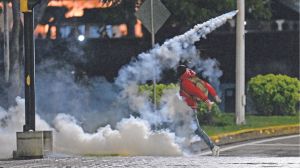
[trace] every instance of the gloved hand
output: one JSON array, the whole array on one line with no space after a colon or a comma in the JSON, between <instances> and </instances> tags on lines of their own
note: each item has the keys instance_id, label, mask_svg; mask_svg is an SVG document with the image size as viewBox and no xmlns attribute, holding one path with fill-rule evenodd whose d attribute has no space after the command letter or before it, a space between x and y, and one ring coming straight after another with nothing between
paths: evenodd
<instances>
[{"instance_id":1,"label":"gloved hand","mask_svg":"<svg viewBox=\"0 0 300 168\"><path fill-rule=\"evenodd\" d=\"M223 102L222 101L218 95L214 97L216 102L219 103Z\"/></svg>"}]
</instances>

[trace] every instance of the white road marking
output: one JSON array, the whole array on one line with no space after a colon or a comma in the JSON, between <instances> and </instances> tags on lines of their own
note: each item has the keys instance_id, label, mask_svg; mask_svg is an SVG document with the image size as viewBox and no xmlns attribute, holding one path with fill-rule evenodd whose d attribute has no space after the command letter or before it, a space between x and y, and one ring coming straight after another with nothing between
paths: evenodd
<instances>
[{"instance_id":1,"label":"white road marking","mask_svg":"<svg viewBox=\"0 0 300 168\"><path fill-rule=\"evenodd\" d=\"M252 142L246 143L241 144L227 147L222 148L221 146L220 151L220 153L226 151L231 150L233 149L242 147L251 145L255 145L261 143L269 142L279 140L287 139L291 138L300 137L300 134L296 134L298 135L293 135L281 137L270 138L268 139L260 140ZM207 152L200 153L199 156L210 155L211 153L211 151L207 151Z\"/></svg>"},{"instance_id":2,"label":"white road marking","mask_svg":"<svg viewBox=\"0 0 300 168\"><path fill-rule=\"evenodd\" d=\"M273 144L251 144L247 146L276 146L280 147L284 146L289 147L300 147L300 144L288 144L277 143Z\"/></svg>"}]
</instances>

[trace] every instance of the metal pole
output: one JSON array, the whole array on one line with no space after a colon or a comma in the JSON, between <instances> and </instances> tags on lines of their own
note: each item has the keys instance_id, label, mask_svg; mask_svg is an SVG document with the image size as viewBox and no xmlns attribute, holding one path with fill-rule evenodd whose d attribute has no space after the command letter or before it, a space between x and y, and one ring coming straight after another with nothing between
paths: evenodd
<instances>
[{"instance_id":1,"label":"metal pole","mask_svg":"<svg viewBox=\"0 0 300 168\"><path fill-rule=\"evenodd\" d=\"M8 16L8 12L7 8L8 2L6 0L4 1L3 2L3 6L4 28L4 63L5 81L8 82L9 82L9 78L10 64L10 58L9 47L10 49L9 42L9 29Z\"/></svg>"},{"instance_id":2,"label":"metal pole","mask_svg":"<svg viewBox=\"0 0 300 168\"><path fill-rule=\"evenodd\" d=\"M151 0L151 6L150 4L151 8L151 43L153 48L155 44L155 39L154 24L153 9L153 0ZM154 109L156 110L157 105L156 102L156 69L154 68L153 86L153 93Z\"/></svg>"},{"instance_id":3,"label":"metal pole","mask_svg":"<svg viewBox=\"0 0 300 168\"><path fill-rule=\"evenodd\" d=\"M32 130L33 131L35 131L35 49L33 31L34 22L33 19L33 9L27 12L24 12L24 34L25 56L25 124L23 128L24 132Z\"/></svg>"},{"instance_id":4,"label":"metal pole","mask_svg":"<svg viewBox=\"0 0 300 168\"><path fill-rule=\"evenodd\" d=\"M244 31L245 27L244 25L245 19L245 1L243 0L237 0L237 7L239 11L237 15L236 38L236 98L235 102L236 120L236 124L238 125L245 124L245 107L246 103L245 90L245 35Z\"/></svg>"}]
</instances>

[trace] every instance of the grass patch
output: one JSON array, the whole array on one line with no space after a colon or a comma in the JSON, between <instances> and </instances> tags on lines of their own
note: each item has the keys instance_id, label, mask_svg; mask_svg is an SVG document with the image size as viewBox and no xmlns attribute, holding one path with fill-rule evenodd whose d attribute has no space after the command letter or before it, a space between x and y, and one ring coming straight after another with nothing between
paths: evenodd
<instances>
[{"instance_id":1,"label":"grass patch","mask_svg":"<svg viewBox=\"0 0 300 168\"><path fill-rule=\"evenodd\" d=\"M246 115L246 123L245 125L237 126L235 123L235 114L231 113L223 113L221 117L216 120L216 124L212 126L210 125L202 125L203 128L206 132L210 136L222 133L224 133L241 130L244 129L257 128L273 126L287 125L294 124L299 124L299 113L298 113L294 116L262 116L250 115Z\"/></svg>"}]
</instances>

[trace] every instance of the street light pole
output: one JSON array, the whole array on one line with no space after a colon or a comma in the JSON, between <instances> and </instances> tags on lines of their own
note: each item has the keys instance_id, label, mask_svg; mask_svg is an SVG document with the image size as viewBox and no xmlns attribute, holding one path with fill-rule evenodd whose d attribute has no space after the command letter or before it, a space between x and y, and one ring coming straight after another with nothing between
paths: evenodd
<instances>
[{"instance_id":1,"label":"street light pole","mask_svg":"<svg viewBox=\"0 0 300 168\"><path fill-rule=\"evenodd\" d=\"M245 23L244 25L245 19L245 1L243 0L237 0L237 9L238 9L236 29L236 98L235 102L236 120L236 124L238 125L245 124L245 107L246 103L245 90Z\"/></svg>"},{"instance_id":2,"label":"street light pole","mask_svg":"<svg viewBox=\"0 0 300 168\"><path fill-rule=\"evenodd\" d=\"M8 9L8 1L4 0L6 1L3 1L3 12L4 30L4 69L5 75L4 73L5 78L5 82L9 82L10 64L10 58L9 47L10 49L9 42L9 26Z\"/></svg>"},{"instance_id":3,"label":"street light pole","mask_svg":"<svg viewBox=\"0 0 300 168\"><path fill-rule=\"evenodd\" d=\"M41 0L21 0L21 10L24 14L24 37L25 59L25 124L23 127L23 131L26 132L31 131L35 131L35 54L34 33L33 35L34 27L34 22L33 13L34 6Z\"/></svg>"},{"instance_id":4,"label":"street light pole","mask_svg":"<svg viewBox=\"0 0 300 168\"><path fill-rule=\"evenodd\" d=\"M23 127L23 132L16 132L17 139L17 150L13 152L13 158L18 159L31 159L42 158L53 151L53 136L52 131L35 131L35 86L34 88L35 80L35 60L34 39L33 32L34 28L33 9L36 4L40 2L40 0L20 0L20 9L23 14L24 12L24 36L25 58L25 124Z\"/></svg>"},{"instance_id":5,"label":"street light pole","mask_svg":"<svg viewBox=\"0 0 300 168\"><path fill-rule=\"evenodd\" d=\"M35 54L34 49L33 28L33 11L31 12L24 12L24 34L25 54L25 124L23 130L23 131L27 131L31 130L35 131L35 79Z\"/></svg>"},{"instance_id":6,"label":"street light pole","mask_svg":"<svg viewBox=\"0 0 300 168\"><path fill-rule=\"evenodd\" d=\"M153 7L154 7L153 3L153 0L151 0L151 6L150 4L151 8L150 6L151 10L151 40L152 48L154 47L155 43L155 38L154 25L154 21L153 10L154 12ZM154 71L153 74L154 72L153 83L153 97L154 105L154 109L155 111L157 106L156 103L156 70L154 67Z\"/></svg>"},{"instance_id":7,"label":"street light pole","mask_svg":"<svg viewBox=\"0 0 300 168\"><path fill-rule=\"evenodd\" d=\"M148 30L151 34L151 41L152 49L155 45L155 34L167 19L170 15L170 13L166 7L162 4L160 0L145 0L139 9L135 14L142 22L143 24ZM153 67L153 102L154 109L155 111L157 107L156 100L157 102L156 93L156 75L157 73L155 67Z\"/></svg>"}]
</instances>

